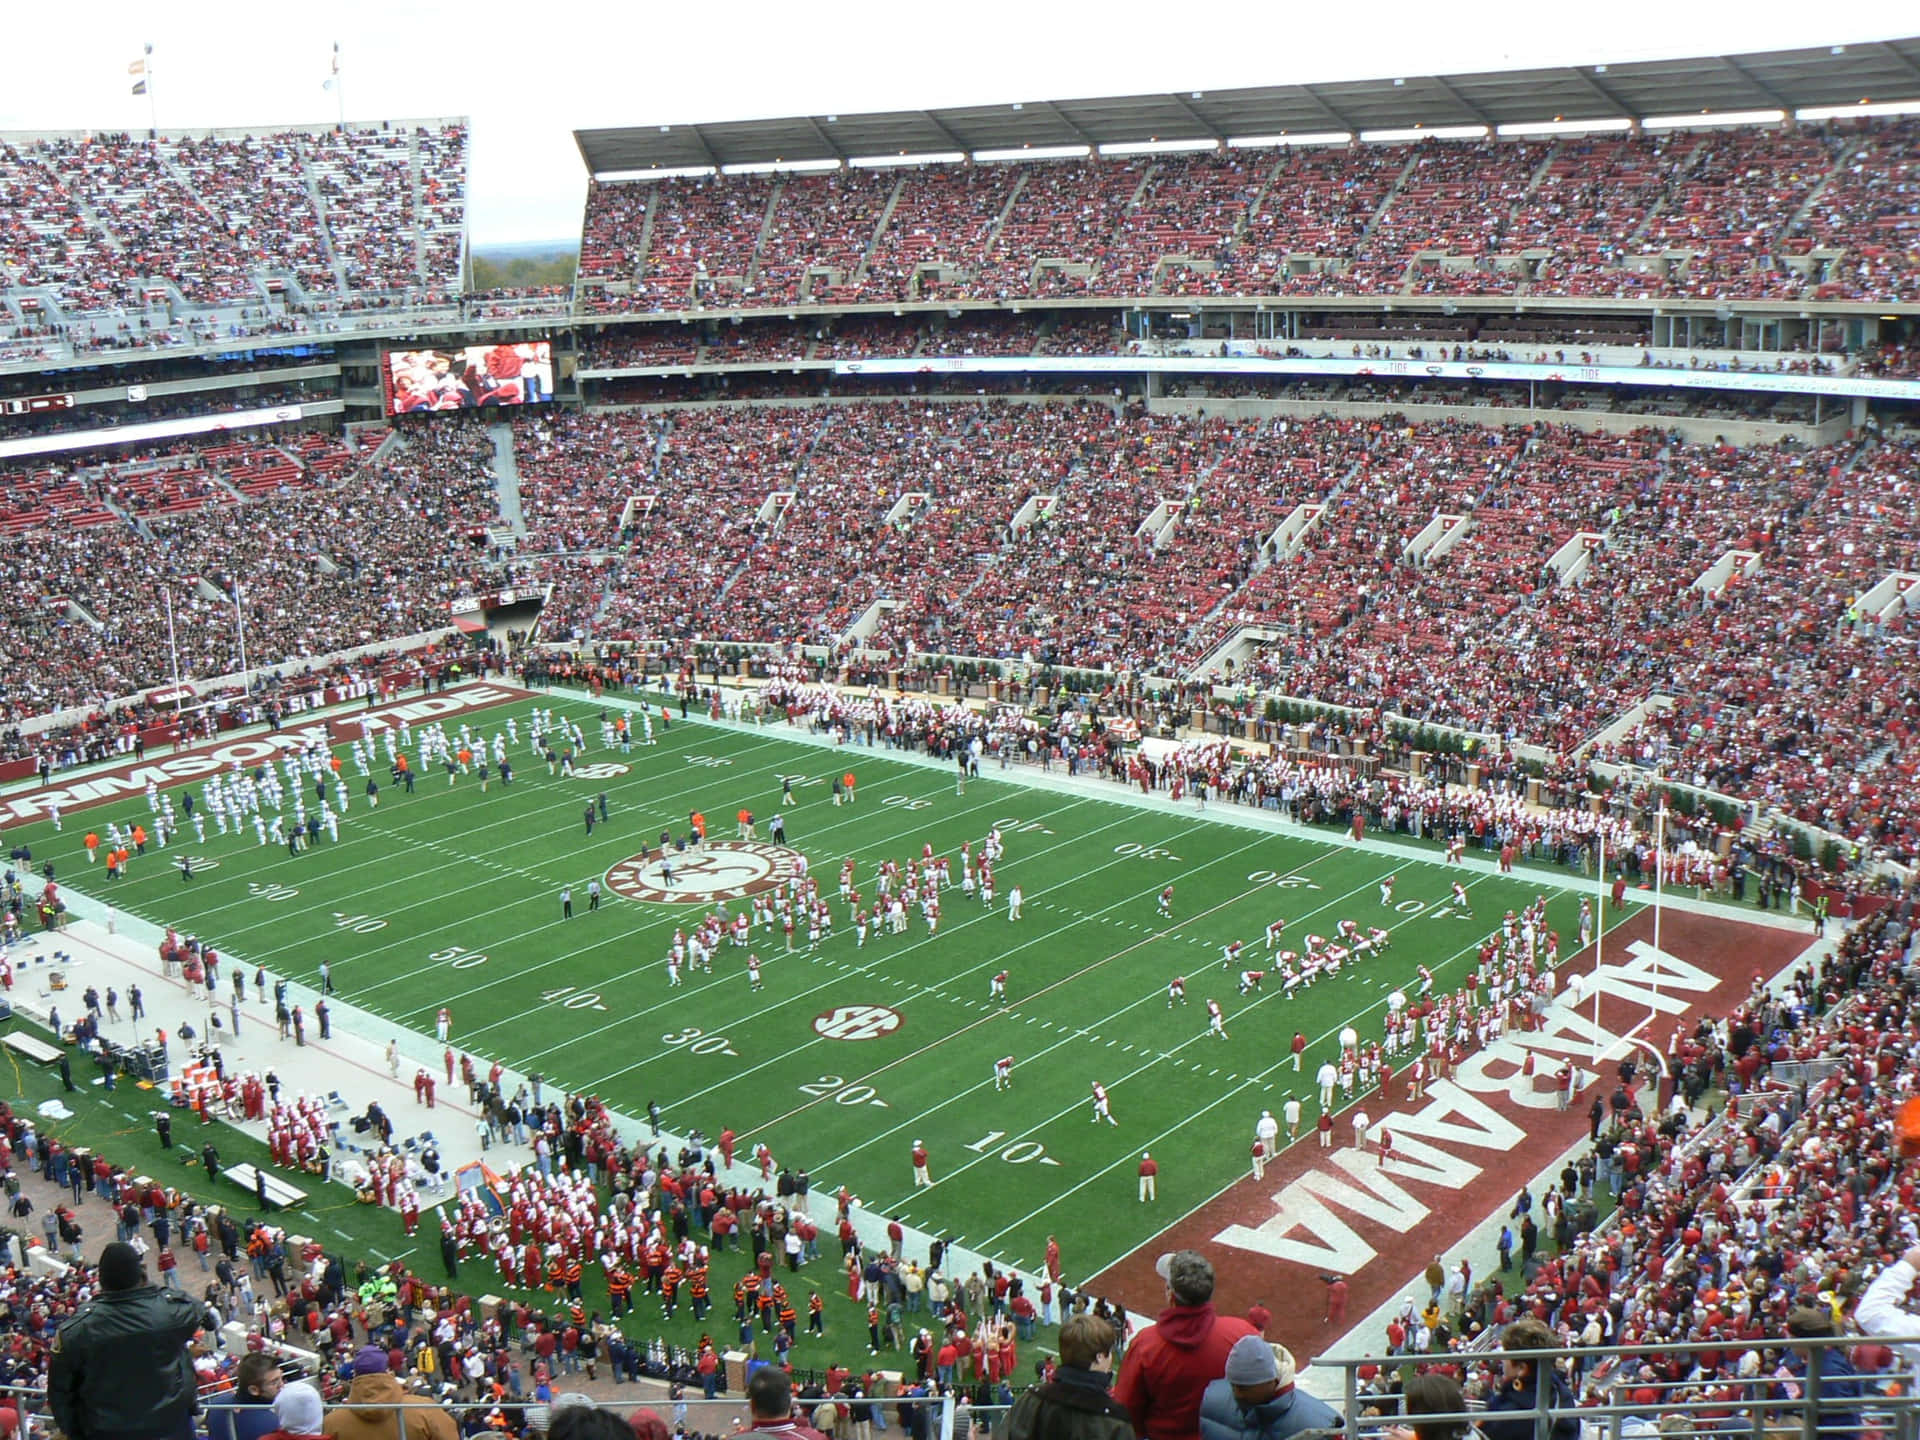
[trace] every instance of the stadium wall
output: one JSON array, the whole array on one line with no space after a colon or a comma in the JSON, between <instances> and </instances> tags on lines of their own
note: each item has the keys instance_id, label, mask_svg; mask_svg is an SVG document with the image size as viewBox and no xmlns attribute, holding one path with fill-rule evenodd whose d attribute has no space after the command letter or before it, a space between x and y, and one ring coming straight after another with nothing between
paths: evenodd
<instances>
[{"instance_id":1,"label":"stadium wall","mask_svg":"<svg viewBox=\"0 0 1920 1440\"><path fill-rule=\"evenodd\" d=\"M1401 415L1411 422L1466 419L1488 425L1546 422L1586 431L1628 434L1653 426L1679 433L1689 443L1708 445L1721 441L1744 447L1773 445L1788 438L1813 447L1843 441L1852 421L1844 412L1815 425L1694 417L1657 412L1633 414L1602 411L1379 402L1308 401L1197 397L1160 397L1146 402L1150 413L1187 413L1232 419L1255 419L1278 416L1372 419Z\"/></svg>"}]
</instances>

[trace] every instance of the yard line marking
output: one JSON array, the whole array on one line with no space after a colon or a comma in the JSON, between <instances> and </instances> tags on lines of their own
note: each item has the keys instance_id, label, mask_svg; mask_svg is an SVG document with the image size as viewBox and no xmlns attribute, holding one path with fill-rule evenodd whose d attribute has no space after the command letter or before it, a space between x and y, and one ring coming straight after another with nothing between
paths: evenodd
<instances>
[{"instance_id":1,"label":"yard line marking","mask_svg":"<svg viewBox=\"0 0 1920 1440\"><path fill-rule=\"evenodd\" d=\"M735 1088L739 1081L772 1065L784 1062L803 1051L823 1042L823 1037L815 1036L796 1047L792 1047L762 1064L751 1067L711 1086L679 1097L674 1104L682 1105L718 1090ZM1003 964L1007 957L1045 943L1051 938L1050 934L1038 936L975 966L971 969L944 977L947 981L963 982L994 965ZM1049 993L1145 945L1147 941L1140 941L1122 950L1096 961L1036 992L1030 999ZM939 1041L932 1042L865 1076L855 1077L855 1083L869 1081L876 1075L923 1054L939 1045L966 1033L989 1021L983 1020L973 1022ZM1147 886L1113 901L1107 908L1112 909L1138 903L1158 893L1158 882L1150 882ZM1232 860L1261 843L1267 843L1267 836L1260 840L1222 854L1199 868L1204 868ZM766 1122L743 1134L742 1139L789 1119L810 1107L813 1102L809 1103ZM610 1080L658 1057L650 1056L633 1065L591 1083L586 1088L590 1090L601 1088ZM1265 887L1261 886L1232 897L1205 913L1226 908ZM1117 864L1126 864L1129 857L1117 857L1084 874L1083 879ZM925 992L945 994L943 986L937 983L921 987ZM1084 844L1085 835L1075 838L1073 844ZM1096 834L1112 826L1103 826L1090 833ZM1118 1010L1113 1015L1124 1013L1131 1005ZM1321 857L1315 857L1309 864L1317 863Z\"/></svg>"},{"instance_id":2,"label":"yard line marking","mask_svg":"<svg viewBox=\"0 0 1920 1440\"><path fill-rule=\"evenodd\" d=\"M594 1029L571 1036L540 1052L541 1057L550 1056L584 1040L590 1039L606 1031L617 1029L635 1020L677 1004L677 999L663 999L660 1003L621 1017ZM872 978L879 967L896 958L903 958L925 945L938 942L940 935L923 936L910 941L890 955L882 951L865 965L846 966L853 974ZM1031 859L1082 843L1086 835L1098 834L1122 824L1125 820L1117 820L1087 832L1071 841L1063 841L1032 853ZM585 1085L582 1089L597 1090L610 1081L660 1057L665 1051L650 1054L642 1060ZM715 1033L749 1022L763 1015L764 1011L756 1010L728 1021L716 1021L704 1028ZM523 978L533 970L545 969L547 965L567 962L586 952L577 950L572 953L516 973L495 983L506 983ZM789 1003L837 986L842 982L835 980L806 988L786 998ZM951 934L958 930L993 918L990 914L983 912L945 928L941 934ZM645 965L598 983L612 984L661 965L661 961L654 960ZM737 983L737 976L723 976L709 981L698 988L699 994L732 978ZM484 1028L488 1030L504 1025L521 1023L525 1016L513 1015ZM946 977L950 980L964 980L986 967L977 967L973 970ZM613 940L629 940L631 936L617 936L599 943L609 943ZM690 1095L681 1097L675 1104L680 1104L695 1097ZM1113 864L1124 863L1124 857L1108 863ZM807 1044L819 1043L816 1037ZM883 980L893 978L886 976L878 976ZM1073 806L1063 807L1062 813ZM478 989L467 994L480 993ZM709 1092L700 1091L701 1096ZM913 983L909 980L901 983Z\"/></svg>"},{"instance_id":3,"label":"yard line marking","mask_svg":"<svg viewBox=\"0 0 1920 1440\"><path fill-rule=\"evenodd\" d=\"M871 1136L852 1148L821 1162L816 1168L823 1170L901 1131L924 1123L929 1117L951 1104L965 1100L976 1092L984 1090L988 1082L981 1082L928 1107L916 1115L906 1118L890 1129ZM918 1050L860 1076L853 1077L853 1083L870 1083L878 1076L893 1068L952 1040L983 1022L976 1021L974 1025L922 1047ZM1098 961L1035 993L1030 999L1062 987L1095 969L1147 945L1151 941L1138 941L1104 960ZM1174 1057L1187 1046L1204 1037L1206 1032L1202 1031L1131 1071L1108 1087L1114 1089L1164 1059L1171 1059L1176 1064L1183 1063ZM1304 920L1346 902L1379 882L1377 874L1347 892L1331 898L1297 918ZM1102 1025L1160 997L1160 992L1156 989L1094 1021L1095 1026ZM1195 919L1203 918L1235 905L1249 896L1263 891L1270 886L1264 883L1233 896L1201 912ZM1090 1032L1089 1027L1080 1027L1064 1038L1045 1048L1027 1060L1028 1065L1046 1057ZM820 1102L814 1099L746 1133L751 1134L766 1130L811 1108ZM1298 873L1339 851L1329 850L1326 855L1317 856L1290 873ZM1050 1123L1079 1108L1086 1102L1078 1101L1072 1106L1040 1124ZM1216 858L1207 864L1221 863L1243 852L1244 848ZM1022 1136L1031 1136L1041 1126L1035 1125L1022 1132ZM1271 997L1264 995L1247 1009L1255 1008ZM1157 885L1150 885L1141 895L1157 893ZM975 1160L966 1162L958 1168L964 1170L981 1161ZM1132 896L1114 904L1131 903ZM1336 1035L1338 1029L1327 1033Z\"/></svg>"},{"instance_id":4,"label":"yard line marking","mask_svg":"<svg viewBox=\"0 0 1920 1440\"><path fill-rule=\"evenodd\" d=\"M1155 1057L1109 1084L1109 1091L1117 1091L1120 1086L1148 1070L1155 1064L1168 1061L1177 1068L1187 1068L1197 1072L1202 1068L1199 1064L1182 1058L1179 1053L1190 1045L1206 1037L1206 1032L1203 1031L1176 1045L1170 1050L1161 1052ZM984 1083L975 1085L969 1089L928 1107L918 1115L910 1117L901 1122L895 1129L905 1129L923 1125L929 1116L953 1103L967 1099L973 1092L984 1088ZM1370 880L1359 885L1339 896L1330 898L1321 905L1299 917L1298 920L1304 920L1345 903L1353 897L1362 893L1372 886L1377 885L1379 877L1375 876ZM1069 1114L1073 1113L1085 1105L1086 1101L1082 1099L1063 1109L1053 1116L1038 1122L1028 1127L1012 1138L1016 1141L1033 1137L1047 1125L1055 1123ZM878 1135L869 1137L869 1140L822 1163L818 1168L822 1169L846 1159L864 1149L867 1145L889 1137L896 1132L888 1131ZM1126 1011L1157 997L1151 994L1112 1014L1101 1018L1096 1024L1104 1024ZM1228 1095L1209 1103L1197 1114L1205 1114L1216 1108L1234 1094L1245 1088L1245 1084L1254 1082L1244 1082ZM1450 965L1469 952L1477 950L1479 941L1472 942L1441 963L1445 965ZM1272 1074L1283 1066L1290 1066L1292 1062L1290 1054L1284 1057L1273 1066L1262 1072L1258 1079ZM1274 995L1262 995L1250 1005L1243 1009L1242 1013L1257 1008L1277 996L1279 992ZM957 1167L953 1174L957 1174L968 1169L990 1157L986 1155L965 1162ZM1099 1173L1103 1174L1117 1165L1131 1162L1132 1151L1130 1145L1128 1154L1115 1161ZM1312 1044L1317 1045L1336 1035L1340 1027L1336 1026L1315 1039ZM1040 1052L1033 1060L1037 1060L1045 1057L1068 1042L1062 1041ZM1341 1022L1342 1026L1349 1024L1376 1009L1385 1002L1380 1002L1363 1012L1361 1016L1350 1017ZM857 1077L861 1080L870 1081L874 1076L891 1067L891 1065L882 1067L866 1076ZM1172 1130L1165 1133L1171 1134L1189 1124L1197 1115L1184 1120ZM1015 1226L1009 1226L988 1239L996 1239L1008 1233ZM1056 1197L1041 1209L1045 1209L1065 1198L1065 1195ZM1152 1145L1167 1137L1163 1135L1154 1141L1147 1144L1146 1148L1151 1149ZM1224 906L1217 906L1201 913L1202 917ZM1245 898L1245 894L1235 897L1235 901L1223 902L1230 905L1241 898ZM789 1114L796 1114L810 1106L803 1106ZM1016 1222L1016 1226L1032 1218L1031 1214L1020 1222ZM1478 878L1483 879L1496 878L1490 874ZM1480 882L1476 880L1468 883L1468 888ZM1074 1190L1065 1193L1069 1194L1076 1193L1080 1187L1076 1186ZM1268 887L1262 886L1253 891L1245 893L1255 893L1259 890ZM1336 850L1329 853L1341 853ZM1299 869L1304 870L1307 866L1303 866ZM1317 863L1311 860L1308 864ZM1089 1273L1099 1273L1097 1270ZM1035 1210L1035 1214L1042 1213ZM909 1056L902 1059L913 1058ZM1130 1249L1127 1253L1133 1253ZM808 1102L814 1104L819 1102ZM1138 942L1142 944L1147 942Z\"/></svg>"}]
</instances>

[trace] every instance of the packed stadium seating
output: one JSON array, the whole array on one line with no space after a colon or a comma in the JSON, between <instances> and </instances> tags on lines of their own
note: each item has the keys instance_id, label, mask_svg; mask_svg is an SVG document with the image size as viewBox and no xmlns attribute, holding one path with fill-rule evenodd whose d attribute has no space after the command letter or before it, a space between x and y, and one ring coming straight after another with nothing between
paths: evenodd
<instances>
[{"instance_id":1,"label":"packed stadium seating","mask_svg":"<svg viewBox=\"0 0 1920 1440\"><path fill-rule=\"evenodd\" d=\"M455 416L450 424L409 425L377 466L361 466L337 436L315 433L126 449L113 458L33 465L8 472L6 534L0 541L0 582L8 599L0 618L0 684L8 720L136 692L170 678L176 646L182 672L213 677L242 669L235 600L243 607L247 664L261 670L381 639L412 635L445 626L449 601L469 591L489 524L497 517L491 443L478 420ZM163 585L173 600L171 620L157 592Z\"/></svg>"},{"instance_id":2,"label":"packed stadium seating","mask_svg":"<svg viewBox=\"0 0 1920 1440\"><path fill-rule=\"evenodd\" d=\"M98 135L78 139L0 138L0 266L24 329L33 313L158 330L185 323L169 304L215 309L264 305L288 280L313 301L403 292L458 291L464 257L466 129L458 122L400 123L375 129L292 131L251 137Z\"/></svg>"},{"instance_id":3,"label":"packed stadium seating","mask_svg":"<svg viewBox=\"0 0 1920 1440\"><path fill-rule=\"evenodd\" d=\"M591 312L679 310L693 304L746 307L958 298L1005 300L1081 295L1564 294L1595 297L1912 298L1911 218L1900 201L1920 148L1920 128L1905 120L1519 140L1427 141L1110 159L1048 160L811 175L711 177L596 184L583 222L582 306Z\"/></svg>"},{"instance_id":4,"label":"packed stadium seating","mask_svg":"<svg viewBox=\"0 0 1920 1440\"><path fill-rule=\"evenodd\" d=\"M1622 436L1555 427L1313 420L1228 421L1100 404L889 401L836 406L521 418L516 427L532 549L596 558L562 560L555 618L564 632L604 639L692 638L846 644L869 607L868 647L1185 673L1246 624L1276 636L1238 677L1329 702L1374 706L1569 751L1654 692L1683 697L1599 758L1656 747L1680 778L1777 801L1803 818L1908 847L1917 823L1896 782L1913 765L1911 704L1889 681L1911 658L1900 629L1853 634L1843 626L1851 599L1920 551L1906 489L1916 456L1908 444L1763 449L1685 444L1654 428ZM1842 735L1825 725L1817 754L1794 742L1813 696L1832 714L1864 717ZM1404 552L1438 516L1457 516L1433 554ZM1275 532L1303 505L1327 508L1275 546ZM1730 551L1759 557L1730 567L1714 589L1703 583ZM694 575L708 599L696 608L685 592Z\"/></svg>"}]
</instances>

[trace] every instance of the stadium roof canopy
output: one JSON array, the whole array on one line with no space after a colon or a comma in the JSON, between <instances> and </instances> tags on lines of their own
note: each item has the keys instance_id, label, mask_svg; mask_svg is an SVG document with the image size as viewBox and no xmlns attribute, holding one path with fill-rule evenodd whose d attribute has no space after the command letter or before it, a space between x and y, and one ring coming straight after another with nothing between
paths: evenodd
<instances>
[{"instance_id":1,"label":"stadium roof canopy","mask_svg":"<svg viewBox=\"0 0 1920 1440\"><path fill-rule=\"evenodd\" d=\"M871 113L579 130L574 135L588 169L595 176L656 169L836 160L894 155L1266 136L1588 120L1798 109L1920 99L1920 37L1889 41L1736 55L1192 92Z\"/></svg>"}]
</instances>

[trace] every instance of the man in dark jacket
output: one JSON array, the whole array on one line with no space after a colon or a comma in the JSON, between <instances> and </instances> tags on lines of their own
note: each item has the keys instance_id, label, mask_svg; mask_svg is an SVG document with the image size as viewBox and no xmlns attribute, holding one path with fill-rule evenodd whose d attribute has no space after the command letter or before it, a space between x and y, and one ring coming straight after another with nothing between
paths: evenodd
<instances>
[{"instance_id":1,"label":"man in dark jacket","mask_svg":"<svg viewBox=\"0 0 1920 1440\"><path fill-rule=\"evenodd\" d=\"M1858 1403L1865 1392L1846 1347L1835 1345L1811 1350L1790 1351L1787 1365L1793 1373L1804 1378L1810 1358L1817 1357L1820 1374L1819 1432L1824 1436L1845 1438L1866 1434ZM1823 1306L1799 1306L1788 1314L1787 1333L1798 1340L1836 1336L1836 1329L1830 1310Z\"/></svg>"},{"instance_id":2,"label":"man in dark jacket","mask_svg":"<svg viewBox=\"0 0 1920 1440\"><path fill-rule=\"evenodd\" d=\"M1060 1362L1051 1381L1026 1390L1008 1415L999 1440L1132 1440L1134 1429L1127 1412L1110 1394L1116 1331L1106 1320L1090 1314L1067 1319L1059 1334Z\"/></svg>"},{"instance_id":3,"label":"man in dark jacket","mask_svg":"<svg viewBox=\"0 0 1920 1440\"><path fill-rule=\"evenodd\" d=\"M1204 1394L1198 1419L1202 1440L1282 1440L1306 1430L1338 1429L1344 1418L1324 1401L1296 1389L1294 1364L1290 1353L1256 1335L1239 1339L1228 1354L1224 1377L1209 1384Z\"/></svg>"},{"instance_id":4,"label":"man in dark jacket","mask_svg":"<svg viewBox=\"0 0 1920 1440\"><path fill-rule=\"evenodd\" d=\"M1544 1359L1503 1357L1503 1374L1498 1388L1488 1399L1487 1414L1478 1427L1486 1440L1533 1440L1536 1430L1533 1418L1496 1419L1496 1412L1530 1410L1543 1403L1552 1413L1550 1440L1579 1440L1580 1426L1573 1396L1550 1360ZM1502 1335L1503 1351L1554 1350L1562 1347L1558 1336L1538 1319L1528 1318L1509 1323Z\"/></svg>"},{"instance_id":5,"label":"man in dark jacket","mask_svg":"<svg viewBox=\"0 0 1920 1440\"><path fill-rule=\"evenodd\" d=\"M183 1293L149 1284L139 1253L130 1245L116 1241L102 1250L98 1270L100 1293L61 1327L54 1342L48 1380L48 1398L58 1424L69 1440L192 1440L197 1381L185 1347L197 1331L214 1323L205 1306Z\"/></svg>"},{"instance_id":6,"label":"man in dark jacket","mask_svg":"<svg viewBox=\"0 0 1920 1440\"><path fill-rule=\"evenodd\" d=\"M1151 1440L1199 1440L1198 1419L1202 1397L1208 1385L1223 1374L1227 1355L1236 1341L1255 1332L1243 1318L1216 1315L1212 1300L1216 1276L1210 1262L1196 1251L1177 1251L1162 1256L1155 1267L1166 1285L1169 1306L1157 1314L1155 1324L1142 1330L1127 1349L1113 1395L1133 1419L1136 1434Z\"/></svg>"}]
</instances>

